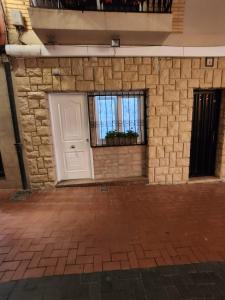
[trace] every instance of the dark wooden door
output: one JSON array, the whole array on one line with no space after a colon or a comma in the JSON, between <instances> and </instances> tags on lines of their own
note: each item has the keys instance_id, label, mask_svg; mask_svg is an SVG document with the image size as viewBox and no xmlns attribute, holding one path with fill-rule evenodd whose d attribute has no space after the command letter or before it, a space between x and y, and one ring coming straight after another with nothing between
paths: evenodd
<instances>
[{"instance_id":1,"label":"dark wooden door","mask_svg":"<svg viewBox=\"0 0 225 300\"><path fill-rule=\"evenodd\" d=\"M217 140L219 120L220 106L220 90L211 90L209 91L199 90L194 92L194 102L193 111L192 132L191 147L190 160L190 177L199 176L211 176L215 175L215 164L216 156Z\"/></svg>"}]
</instances>

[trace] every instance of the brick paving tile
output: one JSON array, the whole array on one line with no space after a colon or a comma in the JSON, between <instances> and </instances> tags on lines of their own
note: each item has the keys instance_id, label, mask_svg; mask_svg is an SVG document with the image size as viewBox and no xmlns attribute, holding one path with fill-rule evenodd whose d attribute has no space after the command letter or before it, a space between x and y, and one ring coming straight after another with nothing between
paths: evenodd
<instances>
[{"instance_id":1,"label":"brick paving tile","mask_svg":"<svg viewBox=\"0 0 225 300\"><path fill-rule=\"evenodd\" d=\"M103 265L103 270L106 271L115 270L119 270L121 267L120 262L104 262Z\"/></svg>"},{"instance_id":2,"label":"brick paving tile","mask_svg":"<svg viewBox=\"0 0 225 300\"><path fill-rule=\"evenodd\" d=\"M40 260L39 265L40 267L55 266L57 263L57 258L43 258L41 259Z\"/></svg>"},{"instance_id":3,"label":"brick paving tile","mask_svg":"<svg viewBox=\"0 0 225 300\"><path fill-rule=\"evenodd\" d=\"M126 253L113 253L112 256L112 261L127 261L128 258Z\"/></svg>"},{"instance_id":4,"label":"brick paving tile","mask_svg":"<svg viewBox=\"0 0 225 300\"><path fill-rule=\"evenodd\" d=\"M55 274L57 275L64 274L65 267L66 263L66 257L60 257L58 260L57 264L55 268Z\"/></svg>"},{"instance_id":5,"label":"brick paving tile","mask_svg":"<svg viewBox=\"0 0 225 300\"><path fill-rule=\"evenodd\" d=\"M83 271L83 265L67 265L65 268L64 274L71 274L82 273Z\"/></svg>"},{"instance_id":6,"label":"brick paving tile","mask_svg":"<svg viewBox=\"0 0 225 300\"><path fill-rule=\"evenodd\" d=\"M225 220L224 216L225 206L225 183L216 183L214 184L204 184L169 186L147 186L141 185L129 186L110 186L107 192L102 193L100 187L74 188L65 188L39 192L33 192L29 200L21 202L10 202L6 192L0 191L0 244L0 277L4 281L23 278L33 273L37 276L52 276L53 274L93 272L100 272L104 270L144 268L162 265L175 265L190 264L202 262L225 262Z\"/></svg>"},{"instance_id":7,"label":"brick paving tile","mask_svg":"<svg viewBox=\"0 0 225 300\"><path fill-rule=\"evenodd\" d=\"M77 264L84 264L93 263L93 256L77 256L76 263Z\"/></svg>"},{"instance_id":8,"label":"brick paving tile","mask_svg":"<svg viewBox=\"0 0 225 300\"><path fill-rule=\"evenodd\" d=\"M24 274L23 278L30 278L41 277L43 276L45 272L45 268L35 268L31 269L27 269L25 273Z\"/></svg>"}]
</instances>

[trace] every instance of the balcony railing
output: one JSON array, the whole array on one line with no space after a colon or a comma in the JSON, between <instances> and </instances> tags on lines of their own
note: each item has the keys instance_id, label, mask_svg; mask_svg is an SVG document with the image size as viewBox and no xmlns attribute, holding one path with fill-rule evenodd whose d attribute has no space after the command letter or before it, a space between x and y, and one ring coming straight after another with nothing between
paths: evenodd
<instances>
[{"instance_id":1,"label":"balcony railing","mask_svg":"<svg viewBox=\"0 0 225 300\"><path fill-rule=\"evenodd\" d=\"M159 13L171 13L172 4L173 0L30 0L30 5L33 7L53 9L65 9L83 11L99 11L120 12L136 12Z\"/></svg>"}]
</instances>

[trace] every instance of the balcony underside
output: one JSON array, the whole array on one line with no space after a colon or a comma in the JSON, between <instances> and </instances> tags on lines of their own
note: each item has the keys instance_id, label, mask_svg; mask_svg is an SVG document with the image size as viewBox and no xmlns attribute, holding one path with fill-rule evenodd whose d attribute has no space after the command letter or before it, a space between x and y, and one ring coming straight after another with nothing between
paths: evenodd
<instances>
[{"instance_id":1,"label":"balcony underside","mask_svg":"<svg viewBox=\"0 0 225 300\"><path fill-rule=\"evenodd\" d=\"M160 45L172 31L172 14L135 13L131 12L126 13L116 12L107 12L85 11L85 12L65 10L48 9L38 8L30 8L29 11L33 29L43 43L72 44L109 44L113 37L120 37L122 45Z\"/></svg>"}]
</instances>

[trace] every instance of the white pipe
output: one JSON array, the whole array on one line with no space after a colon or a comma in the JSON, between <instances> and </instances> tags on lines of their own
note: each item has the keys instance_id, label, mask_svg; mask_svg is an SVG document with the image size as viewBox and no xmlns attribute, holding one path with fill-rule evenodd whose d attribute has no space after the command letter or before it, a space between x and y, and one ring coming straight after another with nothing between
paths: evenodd
<instances>
[{"instance_id":1,"label":"white pipe","mask_svg":"<svg viewBox=\"0 0 225 300\"><path fill-rule=\"evenodd\" d=\"M109 46L99 46L71 45L67 46L59 45L50 46L38 45L16 45L12 44L5 47L7 55L15 57L141 57L208 57L225 57L225 46L211 47L181 47L159 46L122 46L118 48L113 48Z\"/></svg>"}]
</instances>

